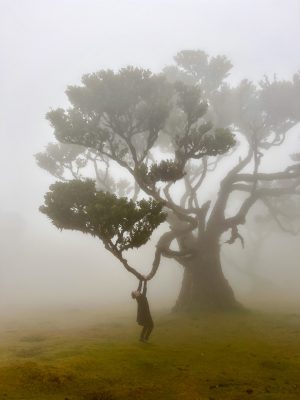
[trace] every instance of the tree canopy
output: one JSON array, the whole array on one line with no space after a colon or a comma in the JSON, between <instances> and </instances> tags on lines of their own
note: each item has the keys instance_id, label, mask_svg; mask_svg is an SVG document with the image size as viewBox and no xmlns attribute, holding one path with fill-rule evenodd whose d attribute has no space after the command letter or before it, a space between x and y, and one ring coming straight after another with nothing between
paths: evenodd
<instances>
[{"instance_id":1,"label":"tree canopy","mask_svg":"<svg viewBox=\"0 0 300 400\"><path fill-rule=\"evenodd\" d=\"M188 259L195 255L195 243L203 243L203 238L214 238L219 243L222 234L230 230L231 235L226 243L232 243L238 238L243 242L238 226L245 223L248 212L257 201L263 202L269 213L283 225L278 215L282 212L278 199L282 202L285 196L299 204L300 175L299 156L296 151L286 168L268 172L262 171L264 156L276 146L283 145L289 130L300 121L300 74L296 73L291 81L263 78L257 85L245 79L235 86L230 85L227 78L232 67L231 62L224 56L209 57L204 51L185 50L175 55L175 65L166 67L159 75L146 70L129 66L116 72L111 70L101 71L83 76L81 85L68 87L66 92L71 108L51 110L47 115L57 141L48 145L45 151L36 155L37 163L61 181L50 187L41 209L59 229L75 229L99 237L107 248L132 272L139 278L141 274L125 260L124 253L127 249L139 247L148 241L154 229L167 219L171 226L159 240L149 278L154 276L162 255L173 258L185 267ZM209 201L201 200L205 184L211 177L214 185L219 188ZM242 193L240 203L234 212L229 213L229 199L236 192ZM170 244L176 239L179 244L179 251L171 250ZM215 172L223 169L222 177L217 182ZM183 237L189 237L189 247L183 244ZM95 182L90 180L93 170Z\"/></svg>"}]
</instances>

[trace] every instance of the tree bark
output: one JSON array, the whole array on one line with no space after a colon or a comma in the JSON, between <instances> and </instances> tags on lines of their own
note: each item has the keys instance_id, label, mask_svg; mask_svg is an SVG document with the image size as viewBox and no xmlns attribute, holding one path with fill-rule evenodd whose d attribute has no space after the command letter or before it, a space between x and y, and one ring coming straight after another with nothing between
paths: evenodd
<instances>
[{"instance_id":1,"label":"tree bark","mask_svg":"<svg viewBox=\"0 0 300 400\"><path fill-rule=\"evenodd\" d=\"M220 248L218 240L208 239L210 240L203 240L202 243L198 244L197 249L189 260L182 262L184 269L183 279L180 293L173 311L205 311L230 310L237 309L241 307L236 300L232 289L225 277L221 268L220 255Z\"/></svg>"}]
</instances>

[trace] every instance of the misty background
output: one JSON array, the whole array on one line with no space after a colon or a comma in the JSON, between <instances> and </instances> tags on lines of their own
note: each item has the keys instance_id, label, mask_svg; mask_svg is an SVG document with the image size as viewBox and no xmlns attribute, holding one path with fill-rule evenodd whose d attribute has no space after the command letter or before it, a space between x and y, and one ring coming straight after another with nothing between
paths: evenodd
<instances>
[{"instance_id":1,"label":"misty background","mask_svg":"<svg viewBox=\"0 0 300 400\"><path fill-rule=\"evenodd\" d=\"M67 85L79 84L82 74L108 68L116 70L124 66L131 65L148 68L155 72L172 63L174 54L183 49L201 49L212 55L223 54L228 55L234 66L228 81L237 82L245 77L256 82L266 75L289 79L300 67L300 2L296 0L159 0L97 0L0 0L0 32L1 54L0 72L1 104L0 133L1 137L0 178L1 185L0 208L0 309L2 313L15 309L50 306L74 308L93 306L101 307L127 305L133 307L129 292L135 288L137 281L103 247L100 242L79 232L58 231L38 209L49 186L55 179L36 166L34 154L44 149L48 142L53 141L52 130L44 116L50 108L67 107L65 92ZM277 299L280 304L299 304L300 260L299 238L274 232L270 234L264 244L259 261L258 274L267 281L270 289L268 301ZM167 310L174 303L180 286L181 268L171 261L164 260L157 275L149 285L149 297L156 308L161 303ZM257 297L251 281L244 272L234 268L225 260L225 272L239 299L250 302L251 294L264 304L264 299ZM147 272L150 268L154 252L154 242L128 257L139 270ZM280 163L300 144L299 140L284 146L274 159ZM235 256L240 268L244 268L248 248L244 250L235 247ZM300 129L298 125L293 135L299 138Z\"/></svg>"}]
</instances>

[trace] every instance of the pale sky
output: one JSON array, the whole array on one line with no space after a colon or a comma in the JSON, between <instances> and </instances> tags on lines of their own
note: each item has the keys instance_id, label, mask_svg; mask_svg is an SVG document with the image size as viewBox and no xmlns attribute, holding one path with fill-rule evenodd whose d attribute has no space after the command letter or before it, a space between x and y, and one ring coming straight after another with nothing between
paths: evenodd
<instances>
[{"instance_id":1,"label":"pale sky","mask_svg":"<svg viewBox=\"0 0 300 400\"><path fill-rule=\"evenodd\" d=\"M46 255L42 253L33 260L27 253L22 257L24 275L28 264L36 263L52 254L50 243L55 246L63 240L67 250L74 247L72 234L57 232L38 210L46 190L53 179L35 165L33 154L41 150L52 139L51 129L44 117L49 108L67 104L64 92L68 84L79 83L82 74L105 68L117 69L128 64L146 67L156 71L171 63L174 55L182 49L201 49L213 55L221 53L227 55L234 65L231 80L236 81L245 77L256 81L265 74L288 78L300 68L300 0L96 0L0 0L0 39L1 51L0 74L0 132L1 142L0 175L1 183L0 216L16 213L20 214L28 225L26 241L30 235L38 248L40 239L45 247L49 245ZM60 266L60 271L66 283L71 270L70 266ZM93 262L96 266L97 252L96 245L92 245ZM58 276L43 278L44 271L39 279L57 280ZM90 246L90 240L75 238L84 241ZM13 276L6 271L7 276L13 281ZM46 277L51 268L49 261ZM6 235L3 227L0 235ZM85 273L79 269L82 277ZM30 291L30 283L26 290Z\"/></svg>"}]
</instances>

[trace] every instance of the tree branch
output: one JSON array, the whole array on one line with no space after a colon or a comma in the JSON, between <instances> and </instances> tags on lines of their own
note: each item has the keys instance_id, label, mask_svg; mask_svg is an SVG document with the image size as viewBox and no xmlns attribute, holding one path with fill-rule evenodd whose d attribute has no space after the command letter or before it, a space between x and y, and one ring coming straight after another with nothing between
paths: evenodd
<instances>
[{"instance_id":1,"label":"tree branch","mask_svg":"<svg viewBox=\"0 0 300 400\"><path fill-rule=\"evenodd\" d=\"M194 253L190 250L186 251L175 251L170 249L170 246L173 240L185 235L193 231L196 227L197 223L198 222L194 221L194 225L190 224L180 231L174 230L169 231L162 235L157 244L156 249L154 260L152 265L152 269L146 278L148 280L152 279L155 275L158 269L162 255L168 258L174 258L180 262L180 259L191 256Z\"/></svg>"},{"instance_id":2,"label":"tree branch","mask_svg":"<svg viewBox=\"0 0 300 400\"><path fill-rule=\"evenodd\" d=\"M288 179L299 178L300 176L300 168L299 171L293 172L295 166L289 166L286 170L282 172L270 173L259 173L255 176L252 174L236 174L235 176L231 178L232 182L244 181L247 182L253 182L257 179L258 181L262 181L283 180Z\"/></svg>"}]
</instances>

